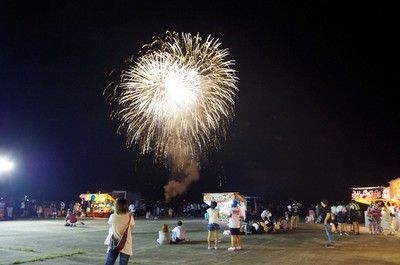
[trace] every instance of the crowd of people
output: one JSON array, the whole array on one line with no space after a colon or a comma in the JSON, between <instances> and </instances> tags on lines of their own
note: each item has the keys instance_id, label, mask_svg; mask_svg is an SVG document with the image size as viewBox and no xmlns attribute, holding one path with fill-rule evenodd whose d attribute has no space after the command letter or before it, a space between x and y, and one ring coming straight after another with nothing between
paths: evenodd
<instances>
[{"instance_id":1,"label":"crowd of people","mask_svg":"<svg viewBox=\"0 0 400 265\"><path fill-rule=\"evenodd\" d=\"M389 235L394 235L398 233L400 226L400 206L383 201L371 203L364 211L355 200L347 204L334 203L330 204L327 200L322 200L315 205L305 209L302 203L292 199L286 206L269 204L265 207L258 207L258 212L248 208L249 212L244 212L239 200L233 200L228 206L228 210L221 214L221 209L217 202L211 201L210 205L202 204L185 203L177 207L170 205L162 210L159 204L148 205L144 204L140 208L146 212L145 218L154 218L162 215L166 217L189 216L197 217L205 216L207 220L207 250L218 249L221 234L230 236L230 246L227 251L237 251L242 249L241 234L256 234L295 231L299 228L299 222L303 218L305 224L322 224L326 235L327 242L326 247L333 248L335 240L333 235L341 236L360 235L360 223L365 223L369 230L369 234L374 235L380 234ZM79 217L89 217L91 211L85 208L82 202L75 202L67 203L63 201L41 202L26 197L17 202L1 200L2 206L6 211L5 219L22 218L64 218L66 226L76 227ZM127 264L132 253L132 232L135 225L135 216L137 216L137 207L133 204L128 205L126 198L117 198L114 211L108 219L109 231L105 243L107 247L106 264L113 264L119 256L121 264ZM172 230L167 224L163 224L155 240L158 245L173 244L180 244L188 241L186 228L180 219ZM111 239L115 236L120 242L124 241L123 246L119 251L114 251L110 245ZM130 235L124 237L124 231ZM86 207L91 207L89 202ZM223 214L226 219L222 220Z\"/></svg>"},{"instance_id":2,"label":"crowd of people","mask_svg":"<svg viewBox=\"0 0 400 265\"><path fill-rule=\"evenodd\" d=\"M95 203L91 201L81 199L74 201L61 200L59 201L48 201L31 198L28 196L23 196L25 197L14 199L16 198L0 197L0 202L1 212L0 219L8 220L15 219L33 219L66 218L68 208L78 217L95 217L94 213ZM128 211L135 214L137 216L143 216L147 219L157 219L164 216L175 217L175 216L192 217L199 217L203 216L208 206L204 203L195 203L183 202L171 204L167 204L156 201L154 202L146 202L142 200L141 202L136 205L132 203L128 205Z\"/></svg>"},{"instance_id":3,"label":"crowd of people","mask_svg":"<svg viewBox=\"0 0 400 265\"><path fill-rule=\"evenodd\" d=\"M3 206L0 208L4 209L4 214L3 219L9 220L14 219L35 219L33 218L42 219L47 219L51 218L55 219L60 217L65 218L67 215L68 208L76 214L76 215L81 216L82 212L82 205L78 202L54 201L41 201L36 199L32 199L27 196L22 197L24 198L18 199L0 198L0 204Z\"/></svg>"}]
</instances>

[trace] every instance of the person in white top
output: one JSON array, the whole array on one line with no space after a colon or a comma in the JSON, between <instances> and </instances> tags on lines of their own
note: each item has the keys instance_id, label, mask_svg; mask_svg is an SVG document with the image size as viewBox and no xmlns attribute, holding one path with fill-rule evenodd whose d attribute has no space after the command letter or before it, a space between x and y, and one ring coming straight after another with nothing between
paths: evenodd
<instances>
[{"instance_id":1,"label":"person in white top","mask_svg":"<svg viewBox=\"0 0 400 265\"><path fill-rule=\"evenodd\" d=\"M120 260L119 265L127 265L132 254L132 231L135 225L134 218L129 215L128 210L128 206L126 198L118 198L116 202L115 213L111 214L108 220L109 228L108 235L105 240L104 244L109 245L112 236L121 239L126 229L128 228L126 241L124 247L120 252L116 251L112 251L109 247L107 248L106 265L113 265L118 257L118 255Z\"/></svg>"},{"instance_id":2,"label":"person in white top","mask_svg":"<svg viewBox=\"0 0 400 265\"><path fill-rule=\"evenodd\" d=\"M133 203L129 205L128 210L131 216L134 216L135 214L136 209L135 204L133 204Z\"/></svg>"},{"instance_id":3,"label":"person in white top","mask_svg":"<svg viewBox=\"0 0 400 265\"><path fill-rule=\"evenodd\" d=\"M181 220L180 219L177 223L177 226L172 229L171 232L171 243L178 243L184 241L186 238L186 230Z\"/></svg>"},{"instance_id":4,"label":"person in white top","mask_svg":"<svg viewBox=\"0 0 400 265\"><path fill-rule=\"evenodd\" d=\"M217 201L212 201L211 203L211 207L207 209L208 223L207 230L208 228L208 238L207 236L208 248L210 251L211 247L212 240L214 240L214 249L218 249L219 233L220 227L218 223L219 217L220 219L220 214L218 210L216 209L217 205Z\"/></svg>"},{"instance_id":5,"label":"person in white top","mask_svg":"<svg viewBox=\"0 0 400 265\"><path fill-rule=\"evenodd\" d=\"M274 225L272 217L272 214L268 209L264 209L260 216L264 222L265 223L264 230L266 232L274 231Z\"/></svg>"},{"instance_id":6,"label":"person in white top","mask_svg":"<svg viewBox=\"0 0 400 265\"><path fill-rule=\"evenodd\" d=\"M156 242L160 245L170 244L171 243L171 239L168 225L167 224L163 224L161 230L158 231L158 239L157 237Z\"/></svg>"},{"instance_id":7,"label":"person in white top","mask_svg":"<svg viewBox=\"0 0 400 265\"><path fill-rule=\"evenodd\" d=\"M240 230L241 224L241 218L243 218L243 214L239 206L239 202L236 200L234 200L231 205L229 216L228 225L230 229L231 237L231 247L228 248L229 251L240 250L241 248L241 234Z\"/></svg>"}]
</instances>

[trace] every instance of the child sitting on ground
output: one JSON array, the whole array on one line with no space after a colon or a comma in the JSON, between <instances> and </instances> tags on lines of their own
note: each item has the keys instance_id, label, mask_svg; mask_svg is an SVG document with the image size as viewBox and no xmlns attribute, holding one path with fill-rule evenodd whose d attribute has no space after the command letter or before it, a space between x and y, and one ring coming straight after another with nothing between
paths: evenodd
<instances>
[{"instance_id":1,"label":"child sitting on ground","mask_svg":"<svg viewBox=\"0 0 400 265\"><path fill-rule=\"evenodd\" d=\"M72 226L76 227L77 219L77 218L75 214L71 209L68 209L67 214L65 220L65 226Z\"/></svg>"},{"instance_id":2,"label":"child sitting on ground","mask_svg":"<svg viewBox=\"0 0 400 265\"><path fill-rule=\"evenodd\" d=\"M162 230L158 231L158 237L156 241L159 245L169 244L171 240L170 237L169 228L167 224L163 224L161 229Z\"/></svg>"},{"instance_id":3,"label":"child sitting on ground","mask_svg":"<svg viewBox=\"0 0 400 265\"><path fill-rule=\"evenodd\" d=\"M184 241L186 237L186 230L183 225L182 223L183 222L179 220L177 223L177 226L171 230L171 243L178 243Z\"/></svg>"}]
</instances>

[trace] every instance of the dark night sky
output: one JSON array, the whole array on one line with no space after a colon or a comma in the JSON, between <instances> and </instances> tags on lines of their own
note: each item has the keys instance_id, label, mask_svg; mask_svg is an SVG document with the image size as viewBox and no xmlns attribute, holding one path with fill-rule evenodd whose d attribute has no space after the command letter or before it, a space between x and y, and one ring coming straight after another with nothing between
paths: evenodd
<instances>
[{"instance_id":1,"label":"dark night sky","mask_svg":"<svg viewBox=\"0 0 400 265\"><path fill-rule=\"evenodd\" d=\"M142 192L146 199L163 199L162 187L168 180L168 171L152 164L150 157L139 158L135 149L125 149L123 136L116 135L117 124L109 118L110 107L101 93L111 81L110 72L121 67L125 59L137 53L155 35L163 36L166 30L195 33L220 39L223 48L230 48L230 58L235 60L240 81L236 101L236 113L230 134L221 151L213 153L202 168L200 180L191 186L186 198L200 201L202 191L239 191L246 195L262 195L268 200L283 200L294 197L301 201L314 201L322 197L345 201L350 199L349 187L387 185L390 180L400 175L400 110L395 75L399 43L395 39L399 32L398 15L390 1L384 6L351 6L334 2L323 4L319 1L280 5L265 2L263 7L250 1L187 1L159 4L155 1L110 1L109 5L100 0L87 3L63 1L0 1L0 151L12 155L18 164L18 169L0 182L2 191L9 194L28 194L49 199L74 198L87 191L129 190Z\"/></svg>"}]
</instances>

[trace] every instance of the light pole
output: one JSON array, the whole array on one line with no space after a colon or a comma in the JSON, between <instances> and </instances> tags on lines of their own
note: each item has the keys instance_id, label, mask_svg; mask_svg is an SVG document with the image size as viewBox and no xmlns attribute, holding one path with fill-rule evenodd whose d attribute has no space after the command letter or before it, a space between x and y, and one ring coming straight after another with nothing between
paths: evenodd
<instances>
[{"instance_id":1,"label":"light pole","mask_svg":"<svg viewBox=\"0 0 400 265\"><path fill-rule=\"evenodd\" d=\"M3 156L0 155L0 176L4 174L6 174L12 171L15 167L15 163L7 157Z\"/></svg>"}]
</instances>

